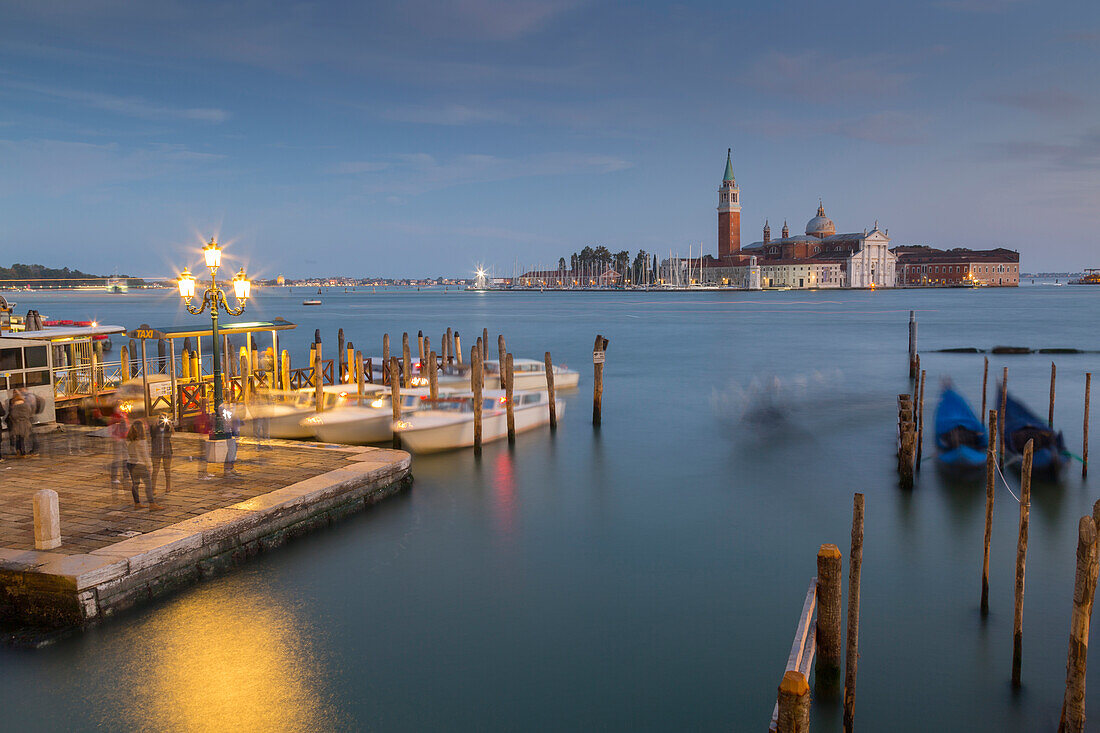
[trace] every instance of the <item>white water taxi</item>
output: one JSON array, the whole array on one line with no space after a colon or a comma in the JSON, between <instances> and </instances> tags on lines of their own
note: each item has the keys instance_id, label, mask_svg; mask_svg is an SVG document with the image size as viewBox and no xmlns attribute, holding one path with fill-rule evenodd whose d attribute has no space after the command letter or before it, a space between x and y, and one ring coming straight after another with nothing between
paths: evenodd
<instances>
[{"instance_id":1,"label":"white water taxi","mask_svg":"<svg viewBox=\"0 0 1100 733\"><path fill-rule=\"evenodd\" d=\"M473 446L474 440L473 427L474 415L473 396L465 394L442 397L393 423L393 430L400 436L403 447L416 453L432 453ZM513 393L515 429L518 433L549 423L549 399L546 391L519 391ZM482 442L487 443L507 437L507 417L504 390L487 390L483 395L482 420ZM556 409L559 418L564 410L565 402L557 398Z\"/></svg>"},{"instance_id":2,"label":"white water taxi","mask_svg":"<svg viewBox=\"0 0 1100 733\"><path fill-rule=\"evenodd\" d=\"M387 441L392 438L392 399L388 389L384 392L375 392L365 396L361 404L357 404L357 394L349 394L346 404L330 411L313 414L301 420L301 426L322 442L358 445ZM428 397L430 391L424 387L401 391L401 410L403 414L410 413L430 404L423 399Z\"/></svg>"},{"instance_id":3,"label":"white water taxi","mask_svg":"<svg viewBox=\"0 0 1100 733\"><path fill-rule=\"evenodd\" d=\"M513 390L533 390L546 389L545 365L543 361L513 357L514 383ZM466 363L446 366L437 372L437 384L441 387L461 388L467 390L472 388L470 364ZM579 380L579 373L560 365L553 366L555 389L569 389L577 387ZM484 369L485 373L484 382L485 387L495 387L500 385L500 368L498 360L490 359L485 362ZM419 360L413 359L410 366L413 373L411 382L414 387L428 386L427 368L421 369ZM372 358L373 375L376 382L381 382L382 378L381 364L382 358Z\"/></svg>"},{"instance_id":4,"label":"white water taxi","mask_svg":"<svg viewBox=\"0 0 1100 733\"><path fill-rule=\"evenodd\" d=\"M248 433L282 439L309 439L315 436L311 428L302 426L303 419L315 413L315 389L311 387L291 392L259 392L248 406L249 423L246 427ZM323 386L324 411L334 410L357 398L357 386L348 384L338 384ZM365 385L364 394L373 394L384 389L379 385Z\"/></svg>"}]
</instances>

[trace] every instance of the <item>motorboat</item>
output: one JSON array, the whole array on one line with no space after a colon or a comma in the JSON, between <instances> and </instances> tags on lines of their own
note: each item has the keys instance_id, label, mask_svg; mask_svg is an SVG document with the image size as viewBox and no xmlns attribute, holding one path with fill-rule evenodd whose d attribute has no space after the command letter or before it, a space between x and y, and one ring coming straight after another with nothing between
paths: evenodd
<instances>
[{"instance_id":1,"label":"motorboat","mask_svg":"<svg viewBox=\"0 0 1100 733\"><path fill-rule=\"evenodd\" d=\"M472 446L474 442L474 398L467 394L456 394L425 401L430 403L393 423L393 430L401 437L402 446L416 453L434 453ZM513 391L515 432L519 433L549 423L549 400L547 391ZM483 393L482 412L482 442L487 443L507 437L506 393L502 390L488 390ZM556 412L559 417L563 413L565 402L556 398Z\"/></svg>"},{"instance_id":2,"label":"motorboat","mask_svg":"<svg viewBox=\"0 0 1100 733\"><path fill-rule=\"evenodd\" d=\"M320 442L361 445L391 440L393 433L392 397L387 388L384 392L373 391L359 403L355 394L349 394L347 402L341 407L304 417L301 421L301 426L309 431ZM429 396L429 390L425 388L402 390L400 397L402 414L412 413L428 403L422 399Z\"/></svg>"},{"instance_id":3,"label":"motorboat","mask_svg":"<svg viewBox=\"0 0 1100 733\"><path fill-rule=\"evenodd\" d=\"M1004 395L1005 413L1002 422L1003 439L1006 453L1016 456L1022 456L1029 440L1033 441L1033 456L1032 467L1033 473L1043 473L1055 478L1070 455L1066 449L1062 432L1056 431L1032 412L1023 404L1009 395ZM999 389L998 402L1003 398Z\"/></svg>"},{"instance_id":4,"label":"motorboat","mask_svg":"<svg viewBox=\"0 0 1100 733\"><path fill-rule=\"evenodd\" d=\"M545 362L537 360L513 357L513 390L533 390L546 389ZM579 380L579 373L564 366L554 365L553 369L555 389L567 389L577 387ZM485 367L487 384L499 383L500 377L500 365L499 360L486 360Z\"/></svg>"},{"instance_id":5,"label":"motorboat","mask_svg":"<svg viewBox=\"0 0 1100 733\"><path fill-rule=\"evenodd\" d=\"M307 299L302 302L302 306L318 306L322 305L322 301L318 299Z\"/></svg>"},{"instance_id":6,"label":"motorboat","mask_svg":"<svg viewBox=\"0 0 1100 733\"><path fill-rule=\"evenodd\" d=\"M317 412L315 388L311 387L288 392L272 391L258 391L247 406L248 422L246 429L250 434L282 439L309 439L315 436L310 428L302 425L303 419ZM357 397L357 386L348 384L337 384L323 386L323 411L336 410ZM382 391L381 385L364 385L364 394L373 394Z\"/></svg>"},{"instance_id":7,"label":"motorboat","mask_svg":"<svg viewBox=\"0 0 1100 733\"><path fill-rule=\"evenodd\" d=\"M986 466L988 447L988 435L985 427L975 414L963 396L952 387L946 386L943 391L936 409L934 426L936 446L938 453L937 459L943 467L962 470L977 469Z\"/></svg>"}]
</instances>

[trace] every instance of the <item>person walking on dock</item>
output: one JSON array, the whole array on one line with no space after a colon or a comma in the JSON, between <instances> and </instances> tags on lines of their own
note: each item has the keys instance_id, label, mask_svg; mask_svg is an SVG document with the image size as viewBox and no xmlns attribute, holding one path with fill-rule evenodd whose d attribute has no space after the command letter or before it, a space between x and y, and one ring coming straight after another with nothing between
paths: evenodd
<instances>
[{"instance_id":1,"label":"person walking on dock","mask_svg":"<svg viewBox=\"0 0 1100 733\"><path fill-rule=\"evenodd\" d=\"M108 466L111 487L121 487L122 480L127 477L126 468L127 451L126 446L126 437L129 427L126 414L115 409L107 415L108 428L107 432L111 440L111 459Z\"/></svg>"},{"instance_id":2,"label":"person walking on dock","mask_svg":"<svg viewBox=\"0 0 1100 733\"><path fill-rule=\"evenodd\" d=\"M235 465L242 421L235 411L227 404L223 404L222 408L225 429L227 437L227 449L223 471L224 477L238 477L242 475L235 470Z\"/></svg>"},{"instance_id":3,"label":"person walking on dock","mask_svg":"<svg viewBox=\"0 0 1100 733\"><path fill-rule=\"evenodd\" d=\"M126 437L127 460L126 464L131 480L131 489L135 508L141 506L139 490L139 483L144 480L149 509L158 510L162 508L155 501L150 473L150 461L149 448L144 421L138 420L132 423Z\"/></svg>"},{"instance_id":4,"label":"person walking on dock","mask_svg":"<svg viewBox=\"0 0 1100 733\"><path fill-rule=\"evenodd\" d=\"M212 423L211 416L207 413L205 400L199 401L199 412L193 424L193 429L195 433L209 437L212 429ZM198 459L199 463L198 470L198 477L203 480L210 480L214 478L208 469L208 465L207 446L206 442L200 442Z\"/></svg>"},{"instance_id":5,"label":"person walking on dock","mask_svg":"<svg viewBox=\"0 0 1100 733\"><path fill-rule=\"evenodd\" d=\"M150 428L150 441L152 464L151 486L154 494L158 475L163 470L165 482L165 493L169 493L171 489L171 467L173 454L172 437L174 430L169 416L163 415L154 420Z\"/></svg>"},{"instance_id":6,"label":"person walking on dock","mask_svg":"<svg viewBox=\"0 0 1100 733\"><path fill-rule=\"evenodd\" d=\"M31 452L32 444L32 432L31 423L33 411L21 392L17 391L9 403L8 414L12 423L11 428L15 451L19 457L25 457Z\"/></svg>"},{"instance_id":7,"label":"person walking on dock","mask_svg":"<svg viewBox=\"0 0 1100 733\"><path fill-rule=\"evenodd\" d=\"M0 400L0 461L3 461L3 444L5 433L10 431L7 430L7 425L8 413L6 405Z\"/></svg>"}]
</instances>

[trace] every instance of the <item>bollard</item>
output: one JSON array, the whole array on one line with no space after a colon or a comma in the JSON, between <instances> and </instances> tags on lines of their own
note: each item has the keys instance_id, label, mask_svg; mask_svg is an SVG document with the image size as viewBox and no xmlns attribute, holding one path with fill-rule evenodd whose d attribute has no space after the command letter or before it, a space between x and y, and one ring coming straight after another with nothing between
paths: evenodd
<instances>
[{"instance_id":1,"label":"bollard","mask_svg":"<svg viewBox=\"0 0 1100 733\"><path fill-rule=\"evenodd\" d=\"M475 455L480 455L482 445L483 401L483 385L484 371L482 365L482 349L480 344L472 349L471 358L471 385L473 396L474 426L474 445Z\"/></svg>"},{"instance_id":2,"label":"bollard","mask_svg":"<svg viewBox=\"0 0 1100 733\"><path fill-rule=\"evenodd\" d=\"M343 328L339 328L337 339L337 362L335 366L336 372L334 375L334 382L339 383L343 383L347 381L345 377L345 364L344 359L346 351L345 335ZM347 364L350 368L350 357Z\"/></svg>"},{"instance_id":3,"label":"bollard","mask_svg":"<svg viewBox=\"0 0 1100 733\"><path fill-rule=\"evenodd\" d=\"M852 545L849 570L849 588L847 626L847 642L845 666L845 678L843 702L843 720L845 733L852 733L854 722L854 707L856 680L857 676L861 565L862 561L864 515L864 495L857 492L854 496L852 533Z\"/></svg>"},{"instance_id":4,"label":"bollard","mask_svg":"<svg viewBox=\"0 0 1100 733\"><path fill-rule=\"evenodd\" d=\"M809 729L810 707L810 694L808 682L803 674L796 670L788 670L784 675L778 690L778 706L777 729L778 733L808 733Z\"/></svg>"},{"instance_id":5,"label":"bollard","mask_svg":"<svg viewBox=\"0 0 1100 733\"><path fill-rule=\"evenodd\" d=\"M842 616L842 555L835 544L822 544L817 555L817 605L816 650L817 658L815 672L817 695L835 696L839 686L841 662Z\"/></svg>"},{"instance_id":6,"label":"bollard","mask_svg":"<svg viewBox=\"0 0 1100 733\"><path fill-rule=\"evenodd\" d=\"M1025 447L1021 477L1020 512L1015 582L1015 601L1013 623L1013 642L1012 687L1017 688L1021 687L1022 626L1027 546L1028 542L1030 496L1033 455L1033 440L1029 440Z\"/></svg>"},{"instance_id":7,"label":"bollard","mask_svg":"<svg viewBox=\"0 0 1100 733\"><path fill-rule=\"evenodd\" d=\"M390 359L390 342L389 333L384 333L383 338L382 369L383 379L382 384L384 385L388 384L388 379Z\"/></svg>"},{"instance_id":8,"label":"bollard","mask_svg":"<svg viewBox=\"0 0 1100 733\"><path fill-rule=\"evenodd\" d=\"M923 415L926 374L926 370L920 370L918 415L916 456L915 461L915 471L920 472L922 457L923 436L924 428Z\"/></svg>"},{"instance_id":9,"label":"bollard","mask_svg":"<svg viewBox=\"0 0 1100 733\"><path fill-rule=\"evenodd\" d=\"M1008 369L1007 366L1003 368L1003 373L1001 385L1001 400L1000 409L998 415L998 433L997 438L998 454L999 460L1002 466L1004 465L1004 420L1006 410Z\"/></svg>"},{"instance_id":10,"label":"bollard","mask_svg":"<svg viewBox=\"0 0 1100 733\"><path fill-rule=\"evenodd\" d=\"M1084 412L1083 433L1082 466L1082 478L1087 478L1088 452L1088 437L1089 415L1089 405L1090 393L1091 373L1086 373L1085 386Z\"/></svg>"},{"instance_id":11,"label":"bollard","mask_svg":"<svg viewBox=\"0 0 1100 733\"><path fill-rule=\"evenodd\" d=\"M454 346L456 361L458 365L462 365L463 361L461 343L459 332L455 331L453 336L454 340Z\"/></svg>"},{"instance_id":12,"label":"bollard","mask_svg":"<svg viewBox=\"0 0 1100 733\"><path fill-rule=\"evenodd\" d=\"M983 369L982 392L982 406L979 415L986 415L987 397L987 387L989 363L988 357L983 357L984 365Z\"/></svg>"},{"instance_id":13,"label":"bollard","mask_svg":"<svg viewBox=\"0 0 1100 733\"><path fill-rule=\"evenodd\" d=\"M61 544L60 522L59 513L58 495L55 490L43 489L35 492L33 496L33 530L36 550L48 550L58 548Z\"/></svg>"},{"instance_id":14,"label":"bollard","mask_svg":"<svg viewBox=\"0 0 1100 733\"><path fill-rule=\"evenodd\" d=\"M506 356L506 385L505 389L507 428L508 440L510 444L515 442L515 430L514 407L513 395L514 389L514 381L513 354L509 352Z\"/></svg>"},{"instance_id":15,"label":"bollard","mask_svg":"<svg viewBox=\"0 0 1100 733\"><path fill-rule=\"evenodd\" d=\"M1053 428L1054 422L1055 396L1056 370L1056 365L1052 360L1051 367L1049 403L1049 407L1048 426Z\"/></svg>"},{"instance_id":16,"label":"bollard","mask_svg":"<svg viewBox=\"0 0 1100 733\"><path fill-rule=\"evenodd\" d=\"M983 617L988 615L988 584L990 551L994 498L996 457L991 440L987 446L986 475L986 492L985 525L980 613ZM990 410L988 414L989 430L990 435L995 434L997 427L997 411Z\"/></svg>"},{"instance_id":17,"label":"bollard","mask_svg":"<svg viewBox=\"0 0 1100 733\"><path fill-rule=\"evenodd\" d=\"M599 427L602 423L603 369L606 349L609 342L600 335L596 335L593 353L594 374L593 393L593 425Z\"/></svg>"},{"instance_id":18,"label":"bollard","mask_svg":"<svg viewBox=\"0 0 1100 733\"><path fill-rule=\"evenodd\" d=\"M281 374L280 379L281 383L279 387L284 390L290 390L290 356L289 351L284 349L281 354L280 367Z\"/></svg>"},{"instance_id":19,"label":"bollard","mask_svg":"<svg viewBox=\"0 0 1100 733\"><path fill-rule=\"evenodd\" d=\"M324 408L323 373L322 346L321 342L317 341L313 350L314 362L314 368L313 372L315 387L315 408L316 412L322 412Z\"/></svg>"},{"instance_id":20,"label":"bollard","mask_svg":"<svg viewBox=\"0 0 1100 733\"><path fill-rule=\"evenodd\" d=\"M402 334L402 356L403 378L403 386L409 389L412 385L412 376L410 350L409 337L407 331Z\"/></svg>"},{"instance_id":21,"label":"bollard","mask_svg":"<svg viewBox=\"0 0 1100 733\"><path fill-rule=\"evenodd\" d=\"M438 399L437 357L434 351L429 351L429 357L428 372L430 396L432 400Z\"/></svg>"},{"instance_id":22,"label":"bollard","mask_svg":"<svg viewBox=\"0 0 1100 733\"><path fill-rule=\"evenodd\" d=\"M555 430L557 425L556 404L554 380L554 376L552 364L551 354L548 350L545 354L544 360L548 398L549 414L549 423L551 430Z\"/></svg>"},{"instance_id":23,"label":"bollard","mask_svg":"<svg viewBox=\"0 0 1100 733\"><path fill-rule=\"evenodd\" d=\"M1097 532L1092 516L1082 516L1079 523L1079 537L1076 555L1076 569L1067 664L1066 686L1058 729L1058 733L1083 733L1085 729L1085 689L1091 606L1097 585Z\"/></svg>"}]
</instances>

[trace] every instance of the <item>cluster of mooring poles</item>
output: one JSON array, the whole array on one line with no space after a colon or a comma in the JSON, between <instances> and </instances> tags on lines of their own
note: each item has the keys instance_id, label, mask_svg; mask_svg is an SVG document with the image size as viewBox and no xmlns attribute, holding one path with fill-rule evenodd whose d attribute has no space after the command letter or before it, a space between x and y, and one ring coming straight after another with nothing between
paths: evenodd
<instances>
[{"instance_id":1,"label":"cluster of mooring poles","mask_svg":"<svg viewBox=\"0 0 1100 733\"><path fill-rule=\"evenodd\" d=\"M1000 404L987 411L989 362L986 356L983 361L981 414L987 415L989 439L986 454L986 499L979 613L985 618L989 612L989 574L995 489L998 475L1020 507L1014 583L1012 686L1017 689L1022 685L1022 632L1034 449L1034 441L1029 439L1023 451L1019 497L1012 493L1001 471L1005 458L1005 418L1007 402L1008 366L1002 368ZM1096 501L1091 516L1080 517L1079 525L1065 692L1058 729L1060 733L1085 731L1085 681L1089 630L1100 562L1100 501ZM926 373L921 368L916 346L917 321L911 310L909 325L909 374L914 383L912 394L899 395L898 468L902 487L912 488L914 470L919 471L923 422L923 398ZM1087 477L1091 373L1085 373L1082 456L1082 478ZM1047 427L1054 426L1057 367L1051 362ZM1030 349L999 347L993 353L1033 353Z\"/></svg>"},{"instance_id":2,"label":"cluster of mooring poles","mask_svg":"<svg viewBox=\"0 0 1100 733\"><path fill-rule=\"evenodd\" d=\"M810 669L814 666L816 695L820 698L835 699L840 692L843 637L842 628L844 617L842 606L842 555L836 544L822 544L817 555L817 574L810 582L782 679L780 683L769 729L778 733L806 733L809 729L811 699L809 681ZM860 584L864 529L864 495L857 492L854 496L849 564L846 645L843 657L843 724L846 733L853 731L855 695L859 649Z\"/></svg>"}]
</instances>

